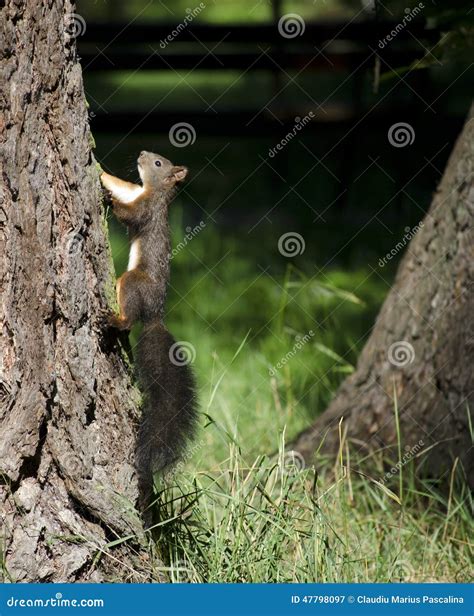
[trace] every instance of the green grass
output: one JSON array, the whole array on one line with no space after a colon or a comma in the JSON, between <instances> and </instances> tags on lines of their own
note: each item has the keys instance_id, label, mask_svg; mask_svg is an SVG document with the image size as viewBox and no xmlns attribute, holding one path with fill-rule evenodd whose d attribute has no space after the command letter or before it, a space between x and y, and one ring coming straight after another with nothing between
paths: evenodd
<instances>
[{"instance_id":1,"label":"green grass","mask_svg":"<svg viewBox=\"0 0 474 616\"><path fill-rule=\"evenodd\" d=\"M160 522L154 534L169 577L176 582L312 582L465 581L470 577L470 499L461 486L453 490L449 502L431 483L418 481L409 463L387 484L383 484L384 462L381 453L370 461L371 477L356 472L358 466L344 455L315 469L306 467L284 450L284 444L322 412L343 378L352 370L388 287L370 268L335 268L320 274L307 253L293 261L283 258L274 247L278 231L248 240L237 232L225 235L209 224L172 259L172 280L166 322L176 338L191 343L196 350L194 365L199 384L202 416L201 429L186 458L166 481L155 505ZM122 272L128 255L123 235L112 234L112 243L117 269ZM185 235L179 210L174 208L172 244L176 247Z\"/></svg>"},{"instance_id":2,"label":"green grass","mask_svg":"<svg viewBox=\"0 0 474 616\"><path fill-rule=\"evenodd\" d=\"M414 582L466 581L471 579L472 545L469 495L460 493L454 498L447 517L448 505L429 484L407 485L404 501L398 505L395 497L376 483L382 471L372 479L352 472L344 465L337 467L335 475L316 476L314 469L299 469L288 464L284 455L273 461L259 456L249 466L236 445L229 445L229 456L218 465L194 464L174 480L176 486L161 493L160 517L166 522L160 526L159 547L169 567L172 582ZM404 476L414 477L408 468ZM213 455L207 450L204 460Z\"/></svg>"},{"instance_id":3,"label":"green grass","mask_svg":"<svg viewBox=\"0 0 474 616\"><path fill-rule=\"evenodd\" d=\"M280 255L274 246L270 246L264 237L243 241L234 235L224 236L209 224L172 259L172 279L167 308L166 324L177 340L192 344L196 351L194 366L198 379L202 412L212 417L214 428L204 432L207 460L211 450L217 463L229 453L227 435L243 441L247 452L252 455L275 450L282 431L286 429L288 438L293 437L326 407L336 388L353 367L385 292L385 286L378 277L363 269L348 271L337 269L314 276L315 267L306 261L294 262ZM112 242L118 274L127 265L127 247L122 236L113 235ZM177 246L185 234L177 213L173 226L174 236L173 245ZM244 339L245 343L238 356L232 359Z\"/></svg>"}]
</instances>

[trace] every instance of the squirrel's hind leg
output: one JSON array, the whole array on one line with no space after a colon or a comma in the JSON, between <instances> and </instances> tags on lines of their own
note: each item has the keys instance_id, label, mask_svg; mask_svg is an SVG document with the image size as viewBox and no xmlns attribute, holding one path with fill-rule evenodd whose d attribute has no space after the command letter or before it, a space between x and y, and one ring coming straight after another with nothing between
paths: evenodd
<instances>
[{"instance_id":1,"label":"squirrel's hind leg","mask_svg":"<svg viewBox=\"0 0 474 616\"><path fill-rule=\"evenodd\" d=\"M123 274L117 281L117 300L119 308L119 313L111 316L109 321L111 326L123 330L130 330L136 321L141 319L143 307L141 288L144 283L142 273L136 270L131 270Z\"/></svg>"}]
</instances>

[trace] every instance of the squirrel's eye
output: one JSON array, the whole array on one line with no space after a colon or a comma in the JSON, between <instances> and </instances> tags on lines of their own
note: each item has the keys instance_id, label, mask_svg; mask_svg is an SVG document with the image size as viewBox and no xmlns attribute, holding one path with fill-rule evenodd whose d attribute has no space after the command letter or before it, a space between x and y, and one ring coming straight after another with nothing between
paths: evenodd
<instances>
[{"instance_id":1,"label":"squirrel's eye","mask_svg":"<svg viewBox=\"0 0 474 616\"><path fill-rule=\"evenodd\" d=\"M157 167L161 167L161 162L160 160L156 160L155 163L155 164Z\"/></svg>"}]
</instances>

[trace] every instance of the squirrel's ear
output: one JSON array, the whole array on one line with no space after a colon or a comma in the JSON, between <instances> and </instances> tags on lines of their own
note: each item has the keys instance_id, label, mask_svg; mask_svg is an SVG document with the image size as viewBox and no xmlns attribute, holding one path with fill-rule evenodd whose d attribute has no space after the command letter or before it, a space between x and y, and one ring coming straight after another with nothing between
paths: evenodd
<instances>
[{"instance_id":1,"label":"squirrel's ear","mask_svg":"<svg viewBox=\"0 0 474 616\"><path fill-rule=\"evenodd\" d=\"M176 182L179 182L184 180L187 175L188 171L187 167L181 166L175 166L172 168L172 172Z\"/></svg>"}]
</instances>

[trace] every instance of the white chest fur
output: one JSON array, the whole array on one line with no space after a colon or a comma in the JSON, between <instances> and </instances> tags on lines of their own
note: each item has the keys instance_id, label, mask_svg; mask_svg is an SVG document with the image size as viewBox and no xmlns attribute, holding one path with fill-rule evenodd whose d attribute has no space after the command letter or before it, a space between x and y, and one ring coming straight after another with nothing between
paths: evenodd
<instances>
[{"instance_id":1,"label":"white chest fur","mask_svg":"<svg viewBox=\"0 0 474 616\"><path fill-rule=\"evenodd\" d=\"M114 196L123 203L129 203L140 196L144 191L144 187L136 185L131 185L129 186L114 186L111 191Z\"/></svg>"},{"instance_id":2,"label":"white chest fur","mask_svg":"<svg viewBox=\"0 0 474 616\"><path fill-rule=\"evenodd\" d=\"M139 239L135 239L132 243L130 249L128 267L128 271L135 269L138 266L140 258L140 248Z\"/></svg>"}]
</instances>

